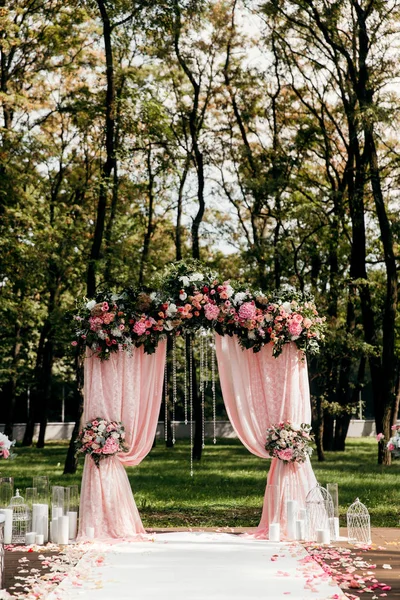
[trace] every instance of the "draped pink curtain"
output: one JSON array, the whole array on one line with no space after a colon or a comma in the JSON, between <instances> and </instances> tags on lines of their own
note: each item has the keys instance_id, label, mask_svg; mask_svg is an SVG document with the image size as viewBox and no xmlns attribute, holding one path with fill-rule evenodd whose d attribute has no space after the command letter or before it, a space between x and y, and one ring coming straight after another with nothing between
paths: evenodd
<instances>
[{"instance_id":1,"label":"draped pink curtain","mask_svg":"<svg viewBox=\"0 0 400 600\"><path fill-rule=\"evenodd\" d=\"M133 537L145 532L134 499L129 481L124 466L138 465L151 449L156 431L162 395L164 369L166 354L166 341L159 344L154 354L150 355L144 353L143 348L134 348L131 354L125 352L112 354L108 360L102 362L88 350L85 362L84 397L84 421L100 417L110 420L122 421L126 432L126 441L129 451L102 460L98 469L91 457L86 457L83 474L81 495L79 539L85 539L88 527L94 527L95 539L126 538Z\"/></svg>"},{"instance_id":2,"label":"draped pink curtain","mask_svg":"<svg viewBox=\"0 0 400 600\"><path fill-rule=\"evenodd\" d=\"M216 335L216 350L222 393L229 418L239 438L249 451L262 458L270 458L264 447L267 427L286 419L299 424L311 422L311 411L307 365L294 343L285 345L282 354L277 358L273 357L271 345L265 345L259 353L241 348L236 337L222 336ZM308 492L317 483L309 460L302 464L286 464L274 457L268 474L267 485L279 485L281 501L280 516L281 527L285 532L285 494L298 501L300 506L305 506L305 499ZM265 495L261 520L256 533L261 536L268 534L268 518L267 499Z\"/></svg>"}]
</instances>

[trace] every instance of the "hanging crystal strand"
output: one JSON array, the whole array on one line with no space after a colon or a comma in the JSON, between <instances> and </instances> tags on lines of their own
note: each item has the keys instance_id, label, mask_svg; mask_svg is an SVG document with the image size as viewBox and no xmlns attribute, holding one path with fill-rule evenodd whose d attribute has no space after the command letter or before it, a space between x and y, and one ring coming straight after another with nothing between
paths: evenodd
<instances>
[{"instance_id":1,"label":"hanging crystal strand","mask_svg":"<svg viewBox=\"0 0 400 600\"><path fill-rule=\"evenodd\" d=\"M177 367L176 344L176 339L174 335L173 340L173 397L172 408L173 412L172 419L172 434L173 438L172 441L175 445L175 436L176 428L175 417L175 413L177 398Z\"/></svg>"},{"instance_id":2,"label":"hanging crystal strand","mask_svg":"<svg viewBox=\"0 0 400 600\"><path fill-rule=\"evenodd\" d=\"M190 337L189 346L189 405L190 413L189 417L190 421L190 476L193 477L193 342L192 337Z\"/></svg>"},{"instance_id":3,"label":"hanging crystal strand","mask_svg":"<svg viewBox=\"0 0 400 600\"><path fill-rule=\"evenodd\" d=\"M209 333L207 330L205 333L204 358L204 375L205 385L207 388L209 380L208 357L208 353L209 337Z\"/></svg>"},{"instance_id":4,"label":"hanging crystal strand","mask_svg":"<svg viewBox=\"0 0 400 600\"><path fill-rule=\"evenodd\" d=\"M215 366L216 368L215 359L215 339L213 339L211 349L211 366L212 388L213 414L213 443L216 444L216 400L215 377Z\"/></svg>"},{"instance_id":5,"label":"hanging crystal strand","mask_svg":"<svg viewBox=\"0 0 400 600\"><path fill-rule=\"evenodd\" d=\"M200 384L201 400L202 422L202 448L206 447L205 446L205 389L204 356L204 337L202 334L200 337Z\"/></svg>"},{"instance_id":6,"label":"hanging crystal strand","mask_svg":"<svg viewBox=\"0 0 400 600\"><path fill-rule=\"evenodd\" d=\"M187 367L187 336L185 333L184 342L185 340L184 353L184 420L186 426L188 423L188 394Z\"/></svg>"},{"instance_id":7,"label":"hanging crystal strand","mask_svg":"<svg viewBox=\"0 0 400 600\"><path fill-rule=\"evenodd\" d=\"M167 443L168 437L168 375L167 356L165 362L164 383L164 395L165 409L164 426L165 440Z\"/></svg>"}]
</instances>

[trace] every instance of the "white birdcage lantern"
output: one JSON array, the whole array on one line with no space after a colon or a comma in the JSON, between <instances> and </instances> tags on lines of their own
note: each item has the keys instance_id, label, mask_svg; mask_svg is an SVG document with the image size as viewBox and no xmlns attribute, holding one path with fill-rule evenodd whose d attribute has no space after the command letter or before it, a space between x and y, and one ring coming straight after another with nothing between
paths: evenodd
<instances>
[{"instance_id":1,"label":"white birdcage lantern","mask_svg":"<svg viewBox=\"0 0 400 600\"><path fill-rule=\"evenodd\" d=\"M25 503L23 497L19 493L18 488L16 491L16 495L12 497L10 502L9 507L13 511L12 520L12 543L21 544L25 543L26 532L29 532L30 528L31 517L29 508Z\"/></svg>"},{"instance_id":2,"label":"white birdcage lantern","mask_svg":"<svg viewBox=\"0 0 400 600\"><path fill-rule=\"evenodd\" d=\"M368 510L365 505L360 502L358 497L355 502L350 506L347 512L347 518L348 540L349 544L371 544L371 539L370 516Z\"/></svg>"},{"instance_id":3,"label":"white birdcage lantern","mask_svg":"<svg viewBox=\"0 0 400 600\"><path fill-rule=\"evenodd\" d=\"M306 497L307 532L307 537L309 541L316 541L318 537L317 532L322 531L329 532L329 538L334 538L333 524L334 510L334 506L332 498L328 491L320 485L317 485L309 491Z\"/></svg>"}]
</instances>

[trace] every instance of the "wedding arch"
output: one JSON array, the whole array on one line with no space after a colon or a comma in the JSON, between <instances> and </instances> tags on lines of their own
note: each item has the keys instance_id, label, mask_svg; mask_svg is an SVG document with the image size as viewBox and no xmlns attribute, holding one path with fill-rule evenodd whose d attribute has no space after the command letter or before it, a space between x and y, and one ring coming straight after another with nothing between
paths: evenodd
<instances>
[{"instance_id":1,"label":"wedding arch","mask_svg":"<svg viewBox=\"0 0 400 600\"><path fill-rule=\"evenodd\" d=\"M86 454L81 491L80 538L85 539L88 529L93 527L96 539L129 538L145 533L124 466L138 465L152 448L161 405L166 358L167 336L171 337L174 350L178 339L182 337L189 346L188 379L193 379L193 338L205 329L215 338L212 350L216 356L223 398L229 418L238 437L250 452L262 458L272 458L265 447L267 429L285 422L310 424L311 414L306 353L318 353L324 330L324 318L320 317L311 296L287 289L269 294L227 281L222 282L204 266L179 263L172 266L156 289L127 289L119 293L99 292L93 300L85 299L73 317L75 333L74 346L79 345L85 354L84 403L84 418L89 424L80 438L80 451ZM286 455L284 461L273 457L266 484L279 486L280 509L279 520L285 530L284 496L288 494L304 505L306 493L317 484L308 456L300 462ZM261 537L268 534L268 500L265 496L261 520L257 532ZM111 439L103 446L107 433ZM177 401L175 385L173 401Z\"/></svg>"}]
</instances>

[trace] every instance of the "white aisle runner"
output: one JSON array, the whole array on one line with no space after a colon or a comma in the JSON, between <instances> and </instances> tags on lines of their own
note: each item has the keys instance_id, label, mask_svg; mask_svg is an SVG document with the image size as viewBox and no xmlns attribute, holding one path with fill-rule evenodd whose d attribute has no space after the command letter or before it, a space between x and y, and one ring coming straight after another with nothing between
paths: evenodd
<instances>
[{"instance_id":1,"label":"white aisle runner","mask_svg":"<svg viewBox=\"0 0 400 600\"><path fill-rule=\"evenodd\" d=\"M340 599L345 597L340 589L309 556L300 544L280 544L222 533L185 533L156 534L154 542L121 543L104 547L94 546L81 560L74 575L67 577L53 593L48 596L48 600L259 600L265 599L316 600Z\"/></svg>"}]
</instances>

